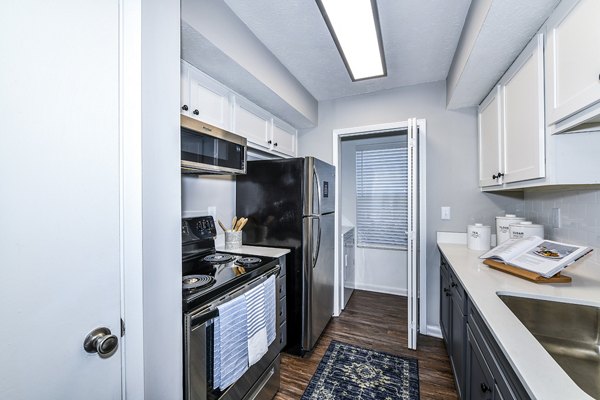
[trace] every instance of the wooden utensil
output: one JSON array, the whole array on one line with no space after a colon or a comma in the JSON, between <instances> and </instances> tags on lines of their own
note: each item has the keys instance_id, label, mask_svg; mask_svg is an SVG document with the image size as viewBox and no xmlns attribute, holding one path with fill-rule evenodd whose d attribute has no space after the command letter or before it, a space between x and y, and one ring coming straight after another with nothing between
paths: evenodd
<instances>
[{"instance_id":1,"label":"wooden utensil","mask_svg":"<svg viewBox=\"0 0 600 400\"><path fill-rule=\"evenodd\" d=\"M240 227L243 221L243 218L239 218L233 230L235 232L239 231L239 227Z\"/></svg>"},{"instance_id":2,"label":"wooden utensil","mask_svg":"<svg viewBox=\"0 0 600 400\"><path fill-rule=\"evenodd\" d=\"M242 221L241 225L238 227L238 231L242 231L242 230L248 221L248 218L243 218Z\"/></svg>"},{"instance_id":3,"label":"wooden utensil","mask_svg":"<svg viewBox=\"0 0 600 400\"><path fill-rule=\"evenodd\" d=\"M219 219L218 222L218 223L221 228L224 232L227 232L228 231L224 225Z\"/></svg>"},{"instance_id":4,"label":"wooden utensil","mask_svg":"<svg viewBox=\"0 0 600 400\"><path fill-rule=\"evenodd\" d=\"M232 220L232 230L235 231L235 229L237 221L237 216L234 216Z\"/></svg>"}]
</instances>

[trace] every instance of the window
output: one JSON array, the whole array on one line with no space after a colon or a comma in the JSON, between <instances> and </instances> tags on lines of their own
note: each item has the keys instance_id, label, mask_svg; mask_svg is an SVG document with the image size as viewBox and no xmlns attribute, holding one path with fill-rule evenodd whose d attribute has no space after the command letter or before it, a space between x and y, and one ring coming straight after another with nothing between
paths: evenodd
<instances>
[{"instance_id":1,"label":"window","mask_svg":"<svg viewBox=\"0 0 600 400\"><path fill-rule=\"evenodd\" d=\"M356 156L356 197L357 245L363 247L402 249L407 247L408 205L408 184L407 180L408 156L406 140L403 136L404 143L396 142L361 146L357 147Z\"/></svg>"}]
</instances>

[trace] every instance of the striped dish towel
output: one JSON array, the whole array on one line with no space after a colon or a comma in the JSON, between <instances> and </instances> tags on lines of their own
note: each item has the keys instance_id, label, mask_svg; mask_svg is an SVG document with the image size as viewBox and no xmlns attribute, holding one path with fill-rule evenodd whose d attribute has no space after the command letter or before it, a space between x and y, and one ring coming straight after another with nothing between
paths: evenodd
<instances>
[{"instance_id":1,"label":"striped dish towel","mask_svg":"<svg viewBox=\"0 0 600 400\"><path fill-rule=\"evenodd\" d=\"M276 336L276 317L277 319L276 302L277 297L276 288L276 276L272 275L263 283L265 304L265 321L267 336L267 345L269 345L275 340Z\"/></svg>"},{"instance_id":2,"label":"striped dish towel","mask_svg":"<svg viewBox=\"0 0 600 400\"><path fill-rule=\"evenodd\" d=\"M238 296L232 300L218 306L219 313L220 371L221 382L219 388L222 390L237 381L248 369L248 349L247 342L248 338L247 327L247 306L245 296Z\"/></svg>"},{"instance_id":3,"label":"striped dish towel","mask_svg":"<svg viewBox=\"0 0 600 400\"><path fill-rule=\"evenodd\" d=\"M221 354L220 339L221 335L220 330L220 318L216 317L213 322L213 388L219 388L221 384Z\"/></svg>"},{"instance_id":4,"label":"striped dish towel","mask_svg":"<svg viewBox=\"0 0 600 400\"><path fill-rule=\"evenodd\" d=\"M245 294L248 312L247 315L248 335L247 340L249 365L251 366L258 362L268 350L267 337L267 332L265 322L265 302L264 289L262 283Z\"/></svg>"}]
</instances>

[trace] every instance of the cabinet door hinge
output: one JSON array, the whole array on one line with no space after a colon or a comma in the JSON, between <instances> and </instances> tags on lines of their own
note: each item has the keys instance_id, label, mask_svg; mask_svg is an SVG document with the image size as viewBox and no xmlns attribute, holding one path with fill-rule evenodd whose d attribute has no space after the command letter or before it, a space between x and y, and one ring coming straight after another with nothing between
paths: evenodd
<instances>
[{"instance_id":1,"label":"cabinet door hinge","mask_svg":"<svg viewBox=\"0 0 600 400\"><path fill-rule=\"evenodd\" d=\"M120 320L121 324L121 337L123 337L125 333L125 323L123 319Z\"/></svg>"}]
</instances>

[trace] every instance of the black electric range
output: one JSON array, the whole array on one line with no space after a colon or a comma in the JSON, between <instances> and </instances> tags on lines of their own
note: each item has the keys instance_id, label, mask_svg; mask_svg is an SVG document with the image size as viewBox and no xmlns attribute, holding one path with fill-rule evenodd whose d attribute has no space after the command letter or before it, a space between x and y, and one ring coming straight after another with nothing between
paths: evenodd
<instances>
[{"instance_id":1,"label":"black electric range","mask_svg":"<svg viewBox=\"0 0 600 400\"><path fill-rule=\"evenodd\" d=\"M210 215L201 217L182 219L182 285L183 311L186 312L204 304L215 298L233 290L276 266L278 262L277 258L232 253L216 252L215 247L216 227L213 219Z\"/></svg>"}]
</instances>

